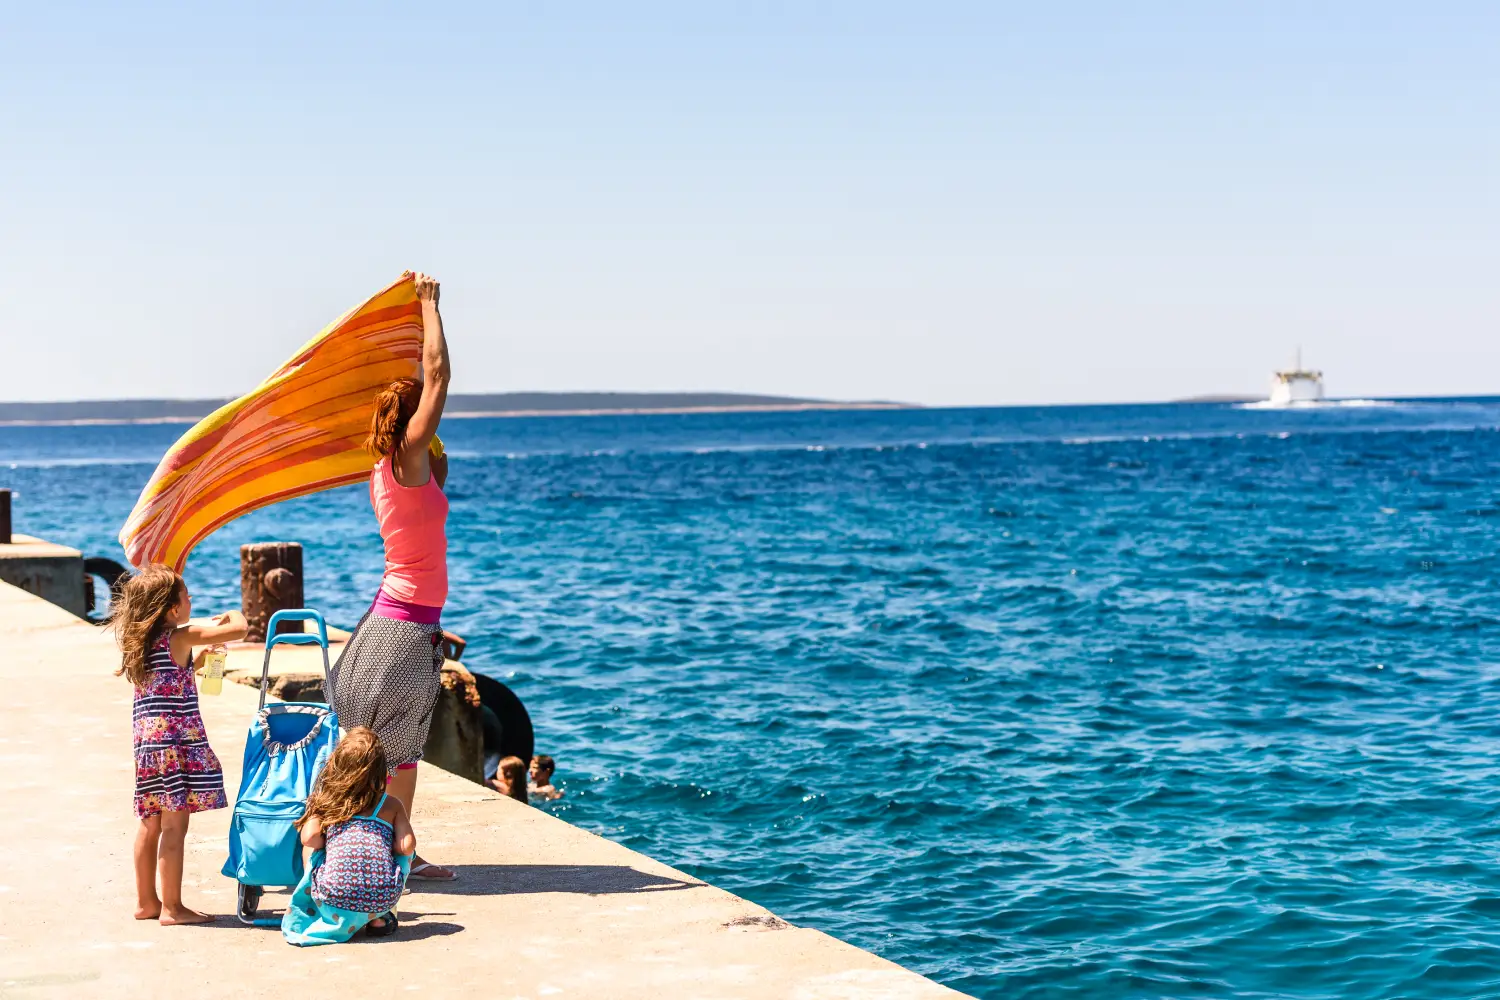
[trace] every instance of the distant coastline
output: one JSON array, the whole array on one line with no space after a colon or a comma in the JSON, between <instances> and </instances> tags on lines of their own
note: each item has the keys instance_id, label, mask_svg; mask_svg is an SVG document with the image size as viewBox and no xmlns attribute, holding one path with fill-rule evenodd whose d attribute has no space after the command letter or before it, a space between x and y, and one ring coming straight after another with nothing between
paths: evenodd
<instances>
[{"instance_id":1,"label":"distant coastline","mask_svg":"<svg viewBox=\"0 0 1500 1000\"><path fill-rule=\"evenodd\" d=\"M482 394L454 394L449 397L445 413L448 418L623 415L828 410L873 410L917 408L912 404L886 401L840 401L735 393L517 392ZM137 400L91 400L48 402L0 402L0 426L84 425L194 423L226 404L229 399L141 399Z\"/></svg>"}]
</instances>

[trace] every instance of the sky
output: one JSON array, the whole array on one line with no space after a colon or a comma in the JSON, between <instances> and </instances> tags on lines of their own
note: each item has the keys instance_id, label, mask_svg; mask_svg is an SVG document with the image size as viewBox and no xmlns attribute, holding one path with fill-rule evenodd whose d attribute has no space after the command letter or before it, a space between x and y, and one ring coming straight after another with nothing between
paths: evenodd
<instances>
[{"instance_id":1,"label":"sky","mask_svg":"<svg viewBox=\"0 0 1500 1000\"><path fill-rule=\"evenodd\" d=\"M1500 4L1473 2L841 2L425 3L418 5L0 3L0 400L232 396L248 390L324 324L411 268L439 277L457 391L720 390L957 405L1160 400L1206 393L1259 393L1298 346L1335 396L1500 394Z\"/></svg>"}]
</instances>

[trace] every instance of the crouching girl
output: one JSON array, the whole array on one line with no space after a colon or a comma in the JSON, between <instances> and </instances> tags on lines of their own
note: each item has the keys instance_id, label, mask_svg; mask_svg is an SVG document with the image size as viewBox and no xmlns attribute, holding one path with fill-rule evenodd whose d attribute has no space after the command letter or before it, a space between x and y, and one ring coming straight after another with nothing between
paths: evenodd
<instances>
[{"instance_id":1,"label":"crouching girl","mask_svg":"<svg viewBox=\"0 0 1500 1000\"><path fill-rule=\"evenodd\" d=\"M387 757L373 729L358 727L347 731L323 767L303 814L296 824L303 845L314 850L304 877L295 890L281 927L287 941L298 946L345 942L362 930L372 936L388 936L398 927L394 909L404 887L416 847L415 836L402 802L386 793Z\"/></svg>"}]
</instances>

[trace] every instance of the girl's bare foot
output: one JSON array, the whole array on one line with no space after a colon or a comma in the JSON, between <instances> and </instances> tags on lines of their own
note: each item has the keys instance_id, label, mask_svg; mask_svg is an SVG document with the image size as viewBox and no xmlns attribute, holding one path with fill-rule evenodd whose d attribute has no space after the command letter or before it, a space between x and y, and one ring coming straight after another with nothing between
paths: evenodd
<instances>
[{"instance_id":1,"label":"girl's bare foot","mask_svg":"<svg viewBox=\"0 0 1500 1000\"><path fill-rule=\"evenodd\" d=\"M134 919L139 920L151 920L156 919L160 916L162 908L160 902L154 904L138 907L134 914Z\"/></svg>"},{"instance_id":2,"label":"girl's bare foot","mask_svg":"<svg viewBox=\"0 0 1500 1000\"><path fill-rule=\"evenodd\" d=\"M214 916L198 912L187 907L183 906L174 909L166 909L161 913L160 924L166 926L185 924L196 924L211 923L216 919Z\"/></svg>"}]
</instances>

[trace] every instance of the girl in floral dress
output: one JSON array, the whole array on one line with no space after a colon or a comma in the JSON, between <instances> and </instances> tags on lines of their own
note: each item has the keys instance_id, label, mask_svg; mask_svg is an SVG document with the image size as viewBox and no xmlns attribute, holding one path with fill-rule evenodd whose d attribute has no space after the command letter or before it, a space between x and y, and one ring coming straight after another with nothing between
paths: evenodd
<instances>
[{"instance_id":1,"label":"girl in floral dress","mask_svg":"<svg viewBox=\"0 0 1500 1000\"><path fill-rule=\"evenodd\" d=\"M190 623L191 601L183 577L163 566L151 566L125 582L113 604L110 620L122 652L121 674L134 684L133 735L136 774L134 804L140 822L134 844L134 865L138 902L135 919L157 919L164 925L208 922L214 918L184 906L181 896L185 838L191 813L227 807L221 764L209 744L200 712L192 662L192 647L240 639L246 634L246 621L239 612L226 613L206 622ZM162 892L156 893L159 873Z\"/></svg>"}]
</instances>

